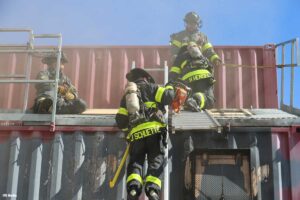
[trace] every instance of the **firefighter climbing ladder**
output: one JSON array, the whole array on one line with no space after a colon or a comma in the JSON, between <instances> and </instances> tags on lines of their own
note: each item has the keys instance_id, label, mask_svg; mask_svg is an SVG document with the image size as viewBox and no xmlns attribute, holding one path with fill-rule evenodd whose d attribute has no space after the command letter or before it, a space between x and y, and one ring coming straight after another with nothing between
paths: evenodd
<instances>
[{"instance_id":1,"label":"firefighter climbing ladder","mask_svg":"<svg viewBox=\"0 0 300 200\"><path fill-rule=\"evenodd\" d=\"M16 33L28 33L28 41L24 44L0 44L0 54L25 54L26 56L25 74L10 74L0 75L0 84L25 84L25 94L23 104L22 113L15 113L9 119L9 115L5 115L5 119L0 119L1 120L20 120L25 121L27 120L32 121L34 117L36 121L49 121L48 117L45 118L41 117L36 118L33 114L24 114L28 106L29 88L29 84L42 83L50 83L54 84L54 91L57 91L58 87L59 73L61 54L62 44L62 38L61 34L34 34L32 29L28 29L6 28L0 28L0 33L12 33L12 35ZM38 80L30 79L30 75L32 63L32 55L43 56L48 55L53 54L57 55L56 76L55 80ZM37 39L57 39L57 46L45 48L37 47L34 42ZM53 110L51 115L50 124L51 125L50 130L55 131L56 106L57 98L57 92L54 92L53 101ZM25 115L29 116L28 118L24 118Z\"/></svg>"}]
</instances>

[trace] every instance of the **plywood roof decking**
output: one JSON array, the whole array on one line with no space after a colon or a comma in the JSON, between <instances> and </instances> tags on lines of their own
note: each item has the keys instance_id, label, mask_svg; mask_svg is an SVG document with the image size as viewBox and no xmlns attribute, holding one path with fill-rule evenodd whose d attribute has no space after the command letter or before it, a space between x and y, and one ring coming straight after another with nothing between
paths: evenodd
<instances>
[{"instance_id":1,"label":"plywood roof decking","mask_svg":"<svg viewBox=\"0 0 300 200\"><path fill-rule=\"evenodd\" d=\"M87 109L86 111L81 114L86 115L92 115L111 114L115 115L117 113L118 109Z\"/></svg>"}]
</instances>

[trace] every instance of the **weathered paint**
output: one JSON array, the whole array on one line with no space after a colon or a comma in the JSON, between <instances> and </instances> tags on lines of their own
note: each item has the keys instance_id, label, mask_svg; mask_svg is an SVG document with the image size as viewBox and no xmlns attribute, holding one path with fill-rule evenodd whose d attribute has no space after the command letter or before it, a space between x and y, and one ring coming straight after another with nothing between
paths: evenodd
<instances>
[{"instance_id":1,"label":"weathered paint","mask_svg":"<svg viewBox=\"0 0 300 200\"><path fill-rule=\"evenodd\" d=\"M6 196L17 197L9 199L104 199L121 199L117 191L122 187L122 179L119 180L114 189L109 189L109 182L112 178L126 144L125 140L114 134L107 134L104 132L97 132L86 134L80 131L71 132L71 134L60 132L52 134L47 132L53 136L46 139L43 137L43 133L36 131L27 136L21 132L16 131L8 133L10 137L0 141L0 195L4 200Z\"/></svg>"},{"instance_id":2,"label":"weathered paint","mask_svg":"<svg viewBox=\"0 0 300 200\"><path fill-rule=\"evenodd\" d=\"M113 175L125 149L126 144L121 133L116 131L113 127L104 127L108 131L91 130L87 127L87 131L71 129L61 126L55 134L35 126L30 129L9 131L4 129L0 131L0 195L17 195L17 199L98 199L117 200L122 199L124 182L120 180L114 189L109 189L108 184ZM170 198L174 200L181 200L183 184L181 179L183 170L183 139L192 134L195 138L195 149L202 149L218 151L231 150L237 152L241 149L250 151L251 173L259 173L262 166L268 166L270 172L268 178L260 177L256 187L259 199L279 199L296 200L300 198L300 181L299 172L300 159L299 155L300 141L300 126L278 128L266 127L232 127L227 132L227 141L219 133L202 130L196 131L185 131L171 135L172 145L170 152L171 163L170 176ZM176 195L171 192L176 190Z\"/></svg>"},{"instance_id":3,"label":"weathered paint","mask_svg":"<svg viewBox=\"0 0 300 200\"><path fill-rule=\"evenodd\" d=\"M89 108L117 108L126 82L125 74L131 69L132 62L135 61L136 67L149 68L163 67L165 61L167 61L170 68L170 55L168 46L74 46L70 47L66 46L63 49L69 59L69 63L65 64L65 72L70 78L79 91L80 96L88 103ZM221 66L215 70L215 76L217 81L215 86L216 108L277 108L277 93L275 59L275 47L271 45L263 46L217 46L216 50L224 63L255 67L230 67ZM0 107L5 108L22 108L23 100L20 96L24 96L24 87L20 84L0 84L0 90L5 92L0 93ZM0 74L24 74L26 59L25 54L0 54ZM35 78L37 73L44 67L40 61L40 57L34 57L32 62L31 79ZM154 77L158 83L163 83L163 72L150 72ZM31 85L29 95L29 107L33 104L33 100L35 95L35 90L33 85ZM259 68L256 66L266 66L266 68Z\"/></svg>"}]
</instances>

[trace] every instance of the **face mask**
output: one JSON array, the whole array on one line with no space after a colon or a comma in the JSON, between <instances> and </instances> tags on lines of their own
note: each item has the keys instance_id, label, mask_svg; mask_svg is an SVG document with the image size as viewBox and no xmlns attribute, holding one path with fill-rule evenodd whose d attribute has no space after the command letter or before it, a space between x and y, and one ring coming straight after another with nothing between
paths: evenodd
<instances>
[{"instance_id":1,"label":"face mask","mask_svg":"<svg viewBox=\"0 0 300 200\"><path fill-rule=\"evenodd\" d=\"M196 23L186 23L185 26L187 31L191 33L196 32L198 31L199 27L200 26Z\"/></svg>"},{"instance_id":2,"label":"face mask","mask_svg":"<svg viewBox=\"0 0 300 200\"><path fill-rule=\"evenodd\" d=\"M188 46L188 48L187 49L191 57L194 58L201 57L202 54L198 46Z\"/></svg>"}]
</instances>

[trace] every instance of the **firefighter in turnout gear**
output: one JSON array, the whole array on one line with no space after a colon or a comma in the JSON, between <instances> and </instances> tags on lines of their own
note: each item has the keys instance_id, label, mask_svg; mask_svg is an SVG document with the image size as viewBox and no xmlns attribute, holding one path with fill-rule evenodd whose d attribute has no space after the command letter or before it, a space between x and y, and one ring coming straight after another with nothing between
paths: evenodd
<instances>
[{"instance_id":1,"label":"firefighter in turnout gear","mask_svg":"<svg viewBox=\"0 0 300 200\"><path fill-rule=\"evenodd\" d=\"M126 133L126 138L130 145L130 152L129 150L130 159L127 168L127 184L128 200L137 200L142 192L143 186L144 185L146 194L150 200L159 200L160 196L164 162L164 150L167 144L166 143L167 131L164 116L165 110L164 105L170 105L175 95L173 86L162 87L155 84L154 79L144 70L140 68L135 68L128 73L126 77L129 82L125 90L125 94L121 100L120 107L116 116L116 120L118 127ZM142 172L146 154L147 155L148 169L145 178Z\"/></svg>"},{"instance_id":2,"label":"firefighter in turnout gear","mask_svg":"<svg viewBox=\"0 0 300 200\"><path fill-rule=\"evenodd\" d=\"M215 81L213 75L213 68L207 58L203 56L199 47L195 42L189 42L187 46L183 46L180 50L178 55L173 65L170 70L169 74L169 78L171 81L175 81L178 79L185 82L192 90L192 97L186 101L186 107L188 110L197 111L212 107L215 101L213 91L213 85Z\"/></svg>"},{"instance_id":3,"label":"firefighter in turnout gear","mask_svg":"<svg viewBox=\"0 0 300 200\"><path fill-rule=\"evenodd\" d=\"M56 109L56 114L80 114L86 110L86 103L82 99L78 98L78 93L76 88L72 84L70 80L63 72L64 64L68 62L68 61L64 53L62 52L61 60L61 64L59 74L58 89ZM54 96L54 83L37 83L35 86L37 95L33 107L33 113L47 114L52 113L52 100ZM42 63L47 65L47 69L42 71L37 74L37 79L42 80L55 80L57 59L57 55L48 55L42 59Z\"/></svg>"},{"instance_id":4,"label":"firefighter in turnout gear","mask_svg":"<svg viewBox=\"0 0 300 200\"><path fill-rule=\"evenodd\" d=\"M195 42L200 46L202 53L213 65L217 66L221 64L219 57L215 52L212 45L208 40L207 36L203 33L198 31L202 26L202 21L199 15L194 12L190 12L185 15L184 19L185 25L185 30L181 31L182 32L175 33L170 36L171 38L170 45L171 43L171 49L172 61L174 61L178 54L180 48L183 46L187 45L188 42Z\"/></svg>"}]
</instances>

